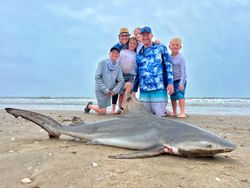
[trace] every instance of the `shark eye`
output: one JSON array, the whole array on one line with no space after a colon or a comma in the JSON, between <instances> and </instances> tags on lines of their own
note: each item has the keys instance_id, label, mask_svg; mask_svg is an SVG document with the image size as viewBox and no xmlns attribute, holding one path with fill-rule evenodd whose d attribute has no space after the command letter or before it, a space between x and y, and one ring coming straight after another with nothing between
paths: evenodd
<instances>
[{"instance_id":1,"label":"shark eye","mask_svg":"<svg viewBox=\"0 0 250 188\"><path fill-rule=\"evenodd\" d=\"M212 148L212 145L210 144L207 145L208 148Z\"/></svg>"}]
</instances>

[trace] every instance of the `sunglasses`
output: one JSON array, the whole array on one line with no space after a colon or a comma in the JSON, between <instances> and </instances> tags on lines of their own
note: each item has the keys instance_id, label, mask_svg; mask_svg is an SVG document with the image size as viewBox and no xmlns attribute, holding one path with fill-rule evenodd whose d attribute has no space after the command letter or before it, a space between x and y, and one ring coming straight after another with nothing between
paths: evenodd
<instances>
[{"instance_id":1,"label":"sunglasses","mask_svg":"<svg viewBox=\"0 0 250 188\"><path fill-rule=\"evenodd\" d=\"M126 34L124 35L118 35L121 37L127 37L131 36Z\"/></svg>"}]
</instances>

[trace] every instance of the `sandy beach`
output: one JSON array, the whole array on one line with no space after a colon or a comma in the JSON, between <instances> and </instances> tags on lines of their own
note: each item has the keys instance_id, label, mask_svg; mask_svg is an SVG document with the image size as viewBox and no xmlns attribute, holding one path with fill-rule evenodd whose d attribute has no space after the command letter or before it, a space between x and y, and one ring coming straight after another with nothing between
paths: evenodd
<instances>
[{"instance_id":1,"label":"sandy beach","mask_svg":"<svg viewBox=\"0 0 250 188\"><path fill-rule=\"evenodd\" d=\"M212 158L188 158L165 155L150 158L127 160L116 160L108 158L108 156L123 153L128 153L128 150L111 147L87 145L81 142L73 140L69 137L63 136L59 139L49 139L46 132L36 125L21 118L16 119L2 110L0 112L0 187L58 187L62 188L87 187L144 187L223 187L250 187L250 116L215 116L191 115L187 118L180 121L185 121L223 136L237 144L237 149L230 153L220 154ZM80 117L83 121L88 122L98 121L102 119L113 118L110 116L102 116L94 114L85 114L80 111L37 111L39 112L48 115L61 123L69 124L71 119L75 116ZM28 184L22 184L21 180L25 178L30 178L32 182Z\"/></svg>"}]
</instances>

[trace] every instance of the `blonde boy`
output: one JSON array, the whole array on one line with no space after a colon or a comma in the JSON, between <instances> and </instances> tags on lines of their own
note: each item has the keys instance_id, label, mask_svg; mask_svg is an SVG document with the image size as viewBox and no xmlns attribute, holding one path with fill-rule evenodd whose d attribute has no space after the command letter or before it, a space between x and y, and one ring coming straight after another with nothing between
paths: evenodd
<instances>
[{"instance_id":1,"label":"blonde boy","mask_svg":"<svg viewBox=\"0 0 250 188\"><path fill-rule=\"evenodd\" d=\"M171 52L171 56L173 64L172 66L173 70L174 84L174 92L171 96L171 100L173 112L169 114L172 116L176 116L180 118L184 118L186 117L185 112L185 91L187 82L186 69L186 63L184 58L180 52L179 52L182 47L182 42L180 38L175 37L170 40L169 49L170 47ZM179 100L180 111L180 115L177 115L177 100Z\"/></svg>"}]
</instances>

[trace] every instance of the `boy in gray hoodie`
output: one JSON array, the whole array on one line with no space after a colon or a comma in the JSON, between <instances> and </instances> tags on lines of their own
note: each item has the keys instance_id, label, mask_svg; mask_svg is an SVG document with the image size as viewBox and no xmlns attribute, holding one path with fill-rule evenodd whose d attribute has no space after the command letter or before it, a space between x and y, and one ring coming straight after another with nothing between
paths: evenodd
<instances>
[{"instance_id":1,"label":"boy in gray hoodie","mask_svg":"<svg viewBox=\"0 0 250 188\"><path fill-rule=\"evenodd\" d=\"M111 96L113 96L117 94L122 90L124 83L123 75L122 72L121 68L119 64L116 60L119 58L120 50L120 49L114 46L115 47L110 48L109 59L105 59L100 62L96 71L95 77L96 83L95 90L96 96L98 103L98 105L92 105L92 102L89 102L85 108L85 112L88 113L91 109L101 114L106 114L107 111L106 108L111 105Z\"/></svg>"}]
</instances>

